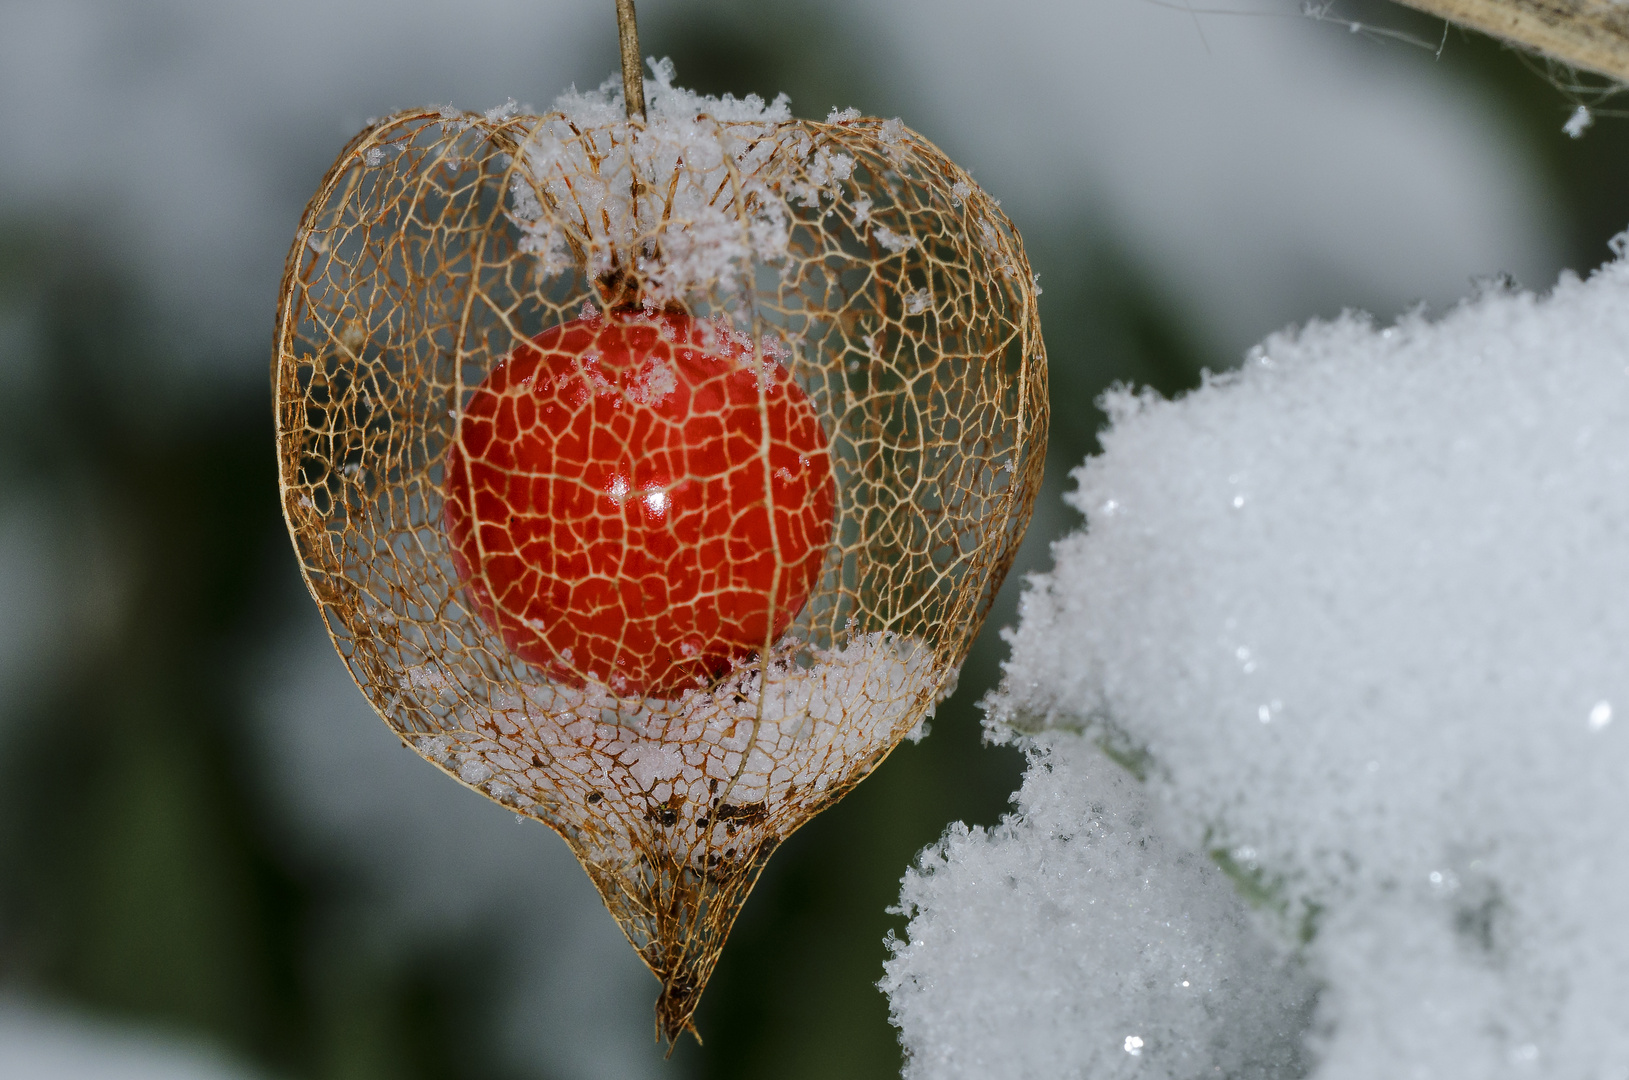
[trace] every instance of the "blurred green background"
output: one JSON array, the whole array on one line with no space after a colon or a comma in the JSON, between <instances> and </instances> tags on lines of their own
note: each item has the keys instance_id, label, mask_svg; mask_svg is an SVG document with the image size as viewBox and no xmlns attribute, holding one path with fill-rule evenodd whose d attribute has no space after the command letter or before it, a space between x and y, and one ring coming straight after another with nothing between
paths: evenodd
<instances>
[{"instance_id":1,"label":"blurred green background","mask_svg":"<svg viewBox=\"0 0 1629 1080\"><path fill-rule=\"evenodd\" d=\"M347 1080L446 1080L614 1075L605 1048L545 1015L587 1006L539 991L515 1007L516 970L541 954L568 968L610 953L517 947L506 901L441 919L393 915L390 883L343 856L343 845L301 842L285 784L268 777L261 720L267 683L299 682L324 659L306 647L316 627L278 513L266 379L211 376L212 366L264 372L274 293L261 297L261 321L217 359L174 361L188 308L160 298L137 243L117 242L74 205L0 197L0 539L41 559L0 561L6 642L0 684L0 991L21 1010L18 1031L48 1014L209 1048L231 1075ZM902 748L849 798L798 833L776 857L739 922L697 1019L706 1045L682 1044L669 1064L641 1041L617 1051L643 1075L708 1078L895 1077L901 1057L878 980L902 871L952 821L995 823L1023 770L1016 750L982 746L977 701L999 676L999 626L1014 618L1017 573L926 741ZM1018 572L1045 569L1047 543L1075 523L1058 501L1068 470L1094 449L1097 393L1118 380L1177 394L1235 359L1242 343L1206 326L1143 254L1138 230L1096 209L1090 192L1050 213L1032 199L1008 205L1041 278L1055 417L1045 500ZM817 2L649 2L642 13L645 52L674 57L682 83L709 93L790 93L797 114L820 117L833 105L907 119L959 159L978 158L978 133L934 117L934 85L902 73L888 37ZM1513 52L1455 32L1441 54L1309 22L1308 33L1350 37L1359 67L1419 70L1445 93L1501 118L1509 139L1497 153L1533 179L1549 249L1535 262L1587 268L1606 258L1606 240L1628 224L1629 153L1621 121L1604 118L1580 141L1559 131L1577 101ZM561 880L551 893L513 889L557 935L590 934L583 882ZM1403 31L1435 45L1442 24L1377 3L1348 6L1342 17ZM656 987L648 979L591 1007L637 1014L616 1030L646 1031ZM582 48L580 82L613 65L609 0L601 26ZM348 132L318 125L301 165L309 187ZM507 859L546 858L552 876L579 874L536 828ZM1331 273L1310 316L1371 299ZM588 1040L569 1053L525 1053L528 1009L550 1040ZM542 70L525 89L544 101L565 82ZM945 77L1004 79L959 57ZM358 697L333 724L370 724ZM406 842L458 849L459 831ZM268 661L293 652L311 662Z\"/></svg>"}]
</instances>

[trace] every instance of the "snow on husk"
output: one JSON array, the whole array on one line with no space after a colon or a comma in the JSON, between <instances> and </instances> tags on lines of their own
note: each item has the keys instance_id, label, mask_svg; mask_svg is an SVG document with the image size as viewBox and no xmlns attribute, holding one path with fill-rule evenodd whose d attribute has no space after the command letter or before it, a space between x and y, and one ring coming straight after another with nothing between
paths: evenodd
<instances>
[{"instance_id":1,"label":"snow on husk","mask_svg":"<svg viewBox=\"0 0 1629 1080\"><path fill-rule=\"evenodd\" d=\"M539 751L603 791L602 809L640 816L649 802L666 803L677 793L690 805L706 805L721 789L733 804L759 804L769 815L851 779L856 768L903 737L915 737L953 686L955 675L936 663L932 649L922 640L886 632L855 633L840 647L810 650L809 666L796 662L797 642L783 642L783 652L765 665L749 664L712 686L689 690L676 700L616 696L606 685L590 682L581 689L549 684L527 687L494 701L489 724L472 736L424 735L415 744L424 756L457 772L461 780L522 811L534 805L521 791L550 791L557 783L534 755ZM675 847L689 847L712 833L722 847L726 825L687 818L674 826ZM432 666L411 669L407 681L415 690L455 695L459 688ZM608 836L611 847L593 854L613 860L633 856L630 836Z\"/></svg>"},{"instance_id":2,"label":"snow on husk","mask_svg":"<svg viewBox=\"0 0 1629 1080\"><path fill-rule=\"evenodd\" d=\"M1618 259L1585 281L1566 274L1548 297L1491 286L1435 322L1418 312L1383 330L1357 314L1272 336L1232 372L1173 402L1121 388L1108 394L1104 449L1074 474L1087 527L1055 546L1055 570L1030 582L1002 689L989 703L993 733L1039 738L1015 815L990 832L954 830L904 882L910 941L897 943L886 981L913 1077L1268 1076L1297 1071L1323 1080L1526 1077L1609 1080L1629 1070L1629 466L1629 269Z\"/></svg>"},{"instance_id":3,"label":"snow on husk","mask_svg":"<svg viewBox=\"0 0 1629 1080\"><path fill-rule=\"evenodd\" d=\"M719 289L727 294L739 288L752 265L784 261L791 232L785 197L756 174L779 149L781 137L802 141L794 149L807 153L813 148L802 129L781 129L793 118L785 94L766 104L759 96L709 98L673 85L674 65L666 60L651 63L644 121L632 124L625 116L620 77L609 78L598 90L563 94L523 144L523 162L531 182L518 174L511 192L515 216L524 231L521 250L538 254L547 275L572 267L568 235L584 249L591 272L602 275L615 267L636 269L653 304ZM847 178L853 160L829 153L815 164L814 184ZM560 212L546 213L544 199Z\"/></svg>"}]
</instances>

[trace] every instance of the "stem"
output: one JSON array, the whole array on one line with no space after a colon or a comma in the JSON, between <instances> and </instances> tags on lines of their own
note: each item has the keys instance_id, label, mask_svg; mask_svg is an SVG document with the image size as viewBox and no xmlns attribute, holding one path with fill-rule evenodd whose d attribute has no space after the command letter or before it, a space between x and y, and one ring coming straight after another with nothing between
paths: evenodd
<instances>
[{"instance_id":1,"label":"stem","mask_svg":"<svg viewBox=\"0 0 1629 1080\"><path fill-rule=\"evenodd\" d=\"M626 109L628 119L644 119L645 105L642 68L633 0L615 0L619 33L621 61Z\"/></svg>"},{"instance_id":2,"label":"stem","mask_svg":"<svg viewBox=\"0 0 1629 1080\"><path fill-rule=\"evenodd\" d=\"M1590 0L1404 0L1410 6L1521 45L1530 47L1568 64L1621 80L1629 80L1629 12L1617 5Z\"/></svg>"}]
</instances>

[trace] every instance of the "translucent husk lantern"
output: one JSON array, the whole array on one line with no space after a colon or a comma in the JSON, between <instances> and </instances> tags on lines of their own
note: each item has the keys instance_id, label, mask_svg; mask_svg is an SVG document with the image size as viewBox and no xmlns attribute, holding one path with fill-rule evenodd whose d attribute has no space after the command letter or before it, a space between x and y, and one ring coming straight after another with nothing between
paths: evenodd
<instances>
[{"instance_id":1,"label":"translucent husk lantern","mask_svg":"<svg viewBox=\"0 0 1629 1080\"><path fill-rule=\"evenodd\" d=\"M824 124L790 119L784 103L703 99L676 89L661 68L646 118L628 120L611 92L569 97L547 116L411 110L372 124L345 148L306 209L285 268L274 351L282 503L303 572L340 654L372 706L411 747L462 783L561 834L662 986L657 1015L669 1040L686 1029L739 908L777 845L866 776L946 695L1017 548L1039 484L1046 427L1045 367L1030 268L1011 224L966 174L902 124L836 114ZM706 466L691 446L708 377L733 393L732 458ZM692 488L727 510L716 545L682 537L651 555L681 520L651 513ZM571 436L631 416L604 450L563 450ZM489 446L541 431L548 467ZM536 419L550 402L574 413L564 428ZM570 565L572 544L597 545L601 561ZM640 455L659 442L666 464L642 476ZM590 627L572 598L598 596ZM619 350L604 328L648 344ZM508 506L510 535L483 498Z\"/></svg>"}]
</instances>

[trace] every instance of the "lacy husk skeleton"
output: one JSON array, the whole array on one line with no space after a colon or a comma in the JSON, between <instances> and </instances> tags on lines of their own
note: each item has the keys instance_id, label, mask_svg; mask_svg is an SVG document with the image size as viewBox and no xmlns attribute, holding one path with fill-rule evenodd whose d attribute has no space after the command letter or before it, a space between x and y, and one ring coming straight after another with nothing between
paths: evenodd
<instances>
[{"instance_id":1,"label":"lacy husk skeleton","mask_svg":"<svg viewBox=\"0 0 1629 1080\"><path fill-rule=\"evenodd\" d=\"M661 80L646 118L625 119L613 95L542 116L419 109L374 122L345 148L306 209L286 266L275 339L276 417L282 503L304 575L340 654L373 707L409 745L466 785L556 830L575 852L633 945L662 983L658 1020L670 1040L686 1029L733 920L769 856L790 833L868 774L947 694L1021 539L1039 483L1047 426L1045 365L1032 276L1017 235L994 201L925 140L898 123L837 114L824 124L789 119L782 102L709 102ZM446 458L473 389L522 342L574 318L609 311L682 313L749 341L759 363L781 365L809 397L827 436L837 499L830 546L812 593L785 633L713 680L670 700L627 696L592 681L562 684L519 658L473 609L450 555L444 504Z\"/></svg>"}]
</instances>

